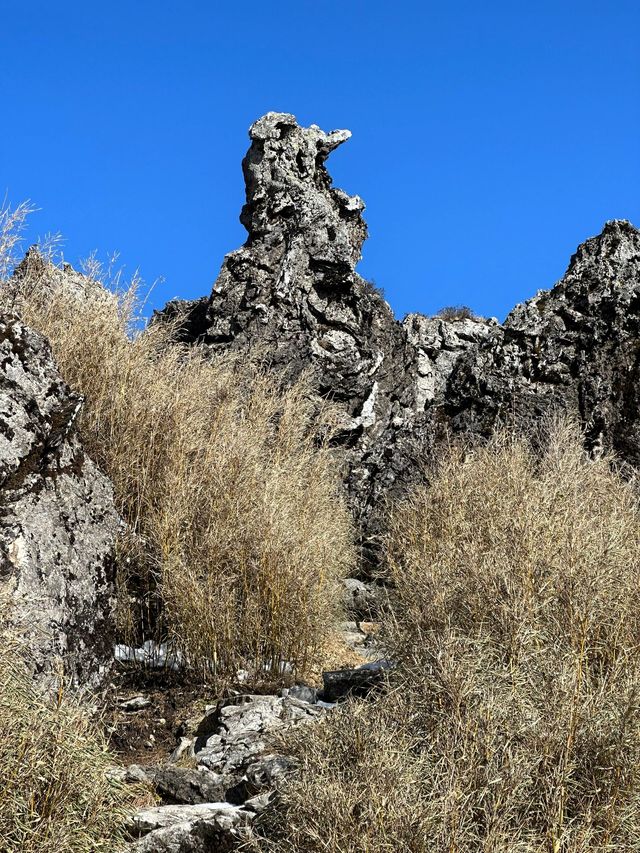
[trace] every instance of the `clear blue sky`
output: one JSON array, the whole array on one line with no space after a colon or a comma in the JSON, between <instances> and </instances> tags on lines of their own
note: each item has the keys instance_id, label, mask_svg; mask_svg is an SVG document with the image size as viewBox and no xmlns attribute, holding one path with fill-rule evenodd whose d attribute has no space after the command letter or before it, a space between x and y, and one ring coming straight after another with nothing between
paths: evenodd
<instances>
[{"instance_id":1,"label":"clear blue sky","mask_svg":"<svg viewBox=\"0 0 640 853\"><path fill-rule=\"evenodd\" d=\"M138 267L147 281L165 278L152 297L156 307L175 295L191 298L209 292L224 254L244 242L245 232L237 220L244 196L240 162L246 150L248 125L268 110L293 112L301 122L352 130L354 137L328 160L336 185L365 198L370 234L359 271L382 287L399 317L411 309L431 314L443 305L466 303L480 313L503 317L514 304L560 278L577 243L596 233L608 218L628 218L640 226L640 4L635 0L555 0L436 3L429 0L272 0L239 2L138 0L33 2L29 0L0 0L2 35L0 189L14 203L29 198L41 209L31 220L29 240L52 230L65 235L65 256L73 263L96 248L103 256L117 249L128 270Z\"/></svg>"}]
</instances>

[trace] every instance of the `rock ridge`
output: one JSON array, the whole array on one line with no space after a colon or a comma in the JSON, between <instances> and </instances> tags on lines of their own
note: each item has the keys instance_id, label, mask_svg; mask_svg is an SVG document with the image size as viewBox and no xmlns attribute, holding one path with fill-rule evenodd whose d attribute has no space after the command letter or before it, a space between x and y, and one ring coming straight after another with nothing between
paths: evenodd
<instances>
[{"instance_id":1,"label":"rock ridge","mask_svg":"<svg viewBox=\"0 0 640 853\"><path fill-rule=\"evenodd\" d=\"M421 475L421 461L432 458L444 437L458 434L487 436L501 423L528 430L546 413L560 409L576 414L585 430L587 443L594 452L610 447L633 465L640 464L639 344L640 232L626 220L607 221L601 234L578 247L563 278L552 288L515 307L504 323L465 316L451 319L410 314L400 324L380 294L355 271L366 234L363 200L333 187L325 164L329 153L351 136L347 130L324 132L316 126L301 127L290 113L268 113L249 128L250 146L243 163L247 198L240 217L249 234L245 245L226 256L210 296L194 302L170 302L159 317L184 316L179 338L215 351L256 349L289 381L311 368L318 392L338 404L344 417L340 437L347 461L345 483L353 511L363 533L365 554L373 548L379 531L378 510L384 496L398 494Z\"/></svg>"},{"instance_id":2,"label":"rock ridge","mask_svg":"<svg viewBox=\"0 0 640 853\"><path fill-rule=\"evenodd\" d=\"M210 296L193 302L173 301L166 306L160 317L184 316L178 338L217 351L253 348L265 353L269 364L290 380L311 368L318 392L339 405L342 415L340 439L347 456L346 486L356 516L363 526L373 530L372 518L376 501L401 472L411 466L415 449L412 434L415 418L430 396L417 364L425 365L426 357L375 288L355 271L367 230L362 216L364 201L333 187L325 165L328 154L351 136L347 130L324 132L314 125L303 129L291 114L269 113L250 127L251 146L243 162L247 198L240 217L249 234L244 246L226 256ZM463 333L452 343L452 335L440 337L458 353L468 345ZM455 358L451 355L435 368L439 376ZM430 380L440 392L442 379Z\"/></svg>"}]
</instances>

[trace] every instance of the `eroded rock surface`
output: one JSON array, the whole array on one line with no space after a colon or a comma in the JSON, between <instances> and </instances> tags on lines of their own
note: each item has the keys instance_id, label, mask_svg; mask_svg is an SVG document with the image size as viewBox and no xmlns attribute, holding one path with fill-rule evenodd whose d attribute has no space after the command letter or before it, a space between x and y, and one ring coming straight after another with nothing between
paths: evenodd
<instances>
[{"instance_id":1,"label":"eroded rock surface","mask_svg":"<svg viewBox=\"0 0 640 853\"><path fill-rule=\"evenodd\" d=\"M133 840L128 849L132 851L165 851L169 853L199 853L237 849L237 844L250 837L252 820L271 805L274 790L279 780L295 771L297 762L274 747L280 734L293 726L313 723L325 713L327 706L303 701L291 695L242 695L217 702L196 717L183 723L181 745L164 766L118 768L113 771L113 779L131 783L148 783L164 801L162 805L141 811L131 817L128 829Z\"/></svg>"},{"instance_id":2,"label":"eroded rock surface","mask_svg":"<svg viewBox=\"0 0 640 853\"><path fill-rule=\"evenodd\" d=\"M490 434L498 422L514 423L520 428L530 432L547 412L564 410L578 415L591 450L614 449L623 460L637 467L640 463L640 232L627 221L608 221L601 234L586 241L576 251L563 278L550 291L543 291L513 310L503 325L493 328L489 335L457 362L445 391L445 408L448 421L455 432Z\"/></svg>"},{"instance_id":3,"label":"eroded rock surface","mask_svg":"<svg viewBox=\"0 0 640 853\"><path fill-rule=\"evenodd\" d=\"M247 838L248 828L255 813L227 803L208 803L195 805L162 806L142 811L135 815L131 821L131 832L141 838L128 848L139 853L215 853L222 853L236 849L239 842Z\"/></svg>"},{"instance_id":4,"label":"eroded rock surface","mask_svg":"<svg viewBox=\"0 0 640 853\"><path fill-rule=\"evenodd\" d=\"M414 379L418 353L382 296L354 271L366 233L362 200L333 187L324 163L331 152L351 136L347 130L326 133L315 126L303 129L290 114L268 113L250 128L251 146L243 163L247 199L240 218L250 234L244 246L226 257L211 296L193 303L173 302L166 307L164 317L187 311L181 335L184 341L197 342L213 351L252 347L290 380L311 369L319 392L337 403L342 413L341 443L348 449L347 487L355 513L363 521L382 491L408 463L406 457L414 445L403 440L411 426L420 394Z\"/></svg>"},{"instance_id":5,"label":"eroded rock surface","mask_svg":"<svg viewBox=\"0 0 640 853\"><path fill-rule=\"evenodd\" d=\"M46 340L12 315L1 315L0 328L0 584L11 600L7 617L26 640L36 668L46 679L63 661L70 680L83 685L96 684L111 656L113 589L111 573L114 544L120 521L114 507L111 484L84 452L74 427L82 400L67 387L59 375Z\"/></svg>"},{"instance_id":6,"label":"eroded rock surface","mask_svg":"<svg viewBox=\"0 0 640 853\"><path fill-rule=\"evenodd\" d=\"M349 137L349 131L322 132L318 127L301 128L290 114L268 113L250 128L251 145L243 164L247 199L240 218L250 234L244 246L226 257L211 296L192 303L169 303L162 317L186 312L181 338L216 350L253 348L290 379L312 368L318 391L341 406L343 427L340 439L347 456L346 488L366 544L375 543L381 497L399 493L421 475L421 460L431 458L439 443L449 434L490 434L500 422L527 429L546 412L560 408L578 414L591 447L610 446L633 465L640 463L639 412L639 232L627 221L614 221L578 249L564 278L552 289L515 308L504 324L471 317L446 319L410 314L399 324L384 299L354 271L366 233L362 200L333 187L325 165L328 154Z\"/></svg>"},{"instance_id":7,"label":"eroded rock surface","mask_svg":"<svg viewBox=\"0 0 640 853\"><path fill-rule=\"evenodd\" d=\"M414 378L416 392L416 411L421 412L432 406L443 403L447 395L448 380L457 364L466 353L476 350L479 344L489 338L492 331L499 326L495 319L487 320L480 318L462 318L454 320L448 320L438 317L429 317L416 313L410 313L403 321L402 326L411 344L415 347L417 354Z\"/></svg>"},{"instance_id":8,"label":"eroded rock surface","mask_svg":"<svg viewBox=\"0 0 640 853\"><path fill-rule=\"evenodd\" d=\"M193 755L198 764L222 776L228 789L243 781L251 781L262 775L268 776L283 769L278 757L269 751L270 737L277 731L281 731L289 726L312 720L322 714L322 709L316 705L287 697L249 695L221 702L208 715L200 721L194 734Z\"/></svg>"}]
</instances>

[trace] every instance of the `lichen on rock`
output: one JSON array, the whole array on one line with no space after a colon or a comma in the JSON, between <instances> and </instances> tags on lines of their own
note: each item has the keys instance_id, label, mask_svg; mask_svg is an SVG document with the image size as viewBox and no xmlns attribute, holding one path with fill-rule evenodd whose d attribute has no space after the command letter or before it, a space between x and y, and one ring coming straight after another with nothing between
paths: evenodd
<instances>
[{"instance_id":1,"label":"lichen on rock","mask_svg":"<svg viewBox=\"0 0 640 853\"><path fill-rule=\"evenodd\" d=\"M111 484L84 452L74 424L83 401L61 380L46 339L27 327L16 316L5 314L0 317L0 581L9 605L2 617L21 635L36 673L45 681L64 670L70 682L84 686L98 684L112 655L113 629L113 550L120 522L114 506Z\"/></svg>"}]
</instances>

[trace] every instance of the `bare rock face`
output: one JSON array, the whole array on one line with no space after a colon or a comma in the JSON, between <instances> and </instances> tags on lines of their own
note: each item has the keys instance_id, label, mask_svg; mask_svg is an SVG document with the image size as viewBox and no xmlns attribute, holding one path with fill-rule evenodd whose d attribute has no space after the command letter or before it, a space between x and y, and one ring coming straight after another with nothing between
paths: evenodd
<instances>
[{"instance_id":1,"label":"bare rock face","mask_svg":"<svg viewBox=\"0 0 640 853\"><path fill-rule=\"evenodd\" d=\"M639 334L639 232L627 222L615 221L578 249L564 278L552 289L515 308L505 323L468 317L445 319L411 314L400 324L383 298L354 271L366 233L362 200L333 187L324 163L332 150L349 138L348 130L326 133L315 126L303 129L290 114L268 113L250 128L251 145L243 163L247 198L240 218L250 234L245 245L227 256L210 296L192 303L172 302L159 317L186 314L179 337L215 351L255 349L290 380L311 368L319 392L339 405L344 417L339 440L347 455L346 488L366 546L375 545L381 497L397 494L422 475L420 461L433 455L445 435L465 433L488 435L502 422L526 429L545 412L562 408L579 414L591 447L611 446L628 461L640 465Z\"/></svg>"},{"instance_id":2,"label":"bare rock face","mask_svg":"<svg viewBox=\"0 0 640 853\"><path fill-rule=\"evenodd\" d=\"M366 516L380 491L381 479L394 476L397 431L411 423L418 393L411 376L417 353L381 295L354 271L366 233L362 200L333 187L324 163L331 152L351 136L348 130L325 133L317 127L301 128L291 114L269 113L250 127L251 146L243 162L247 200L240 217L249 234L246 244L226 257L211 296L192 303L174 302L165 307L164 316L173 316L179 311L188 311L181 335L184 341L197 342L214 350L258 347L270 364L292 379L312 368L318 391L338 404L344 416L341 442L350 449L347 485L357 516Z\"/></svg>"},{"instance_id":3,"label":"bare rock face","mask_svg":"<svg viewBox=\"0 0 640 853\"><path fill-rule=\"evenodd\" d=\"M448 381L445 396L445 411L452 430L489 435L498 422L513 423L524 431L532 428L546 412L563 410L576 414L585 430L588 446L596 452L603 448L615 450L624 461L640 466L640 232L627 221L608 221L601 234L584 242L576 251L563 278L549 291L543 291L513 310L502 327L496 326L484 340L460 359Z\"/></svg>"},{"instance_id":4,"label":"bare rock face","mask_svg":"<svg viewBox=\"0 0 640 853\"><path fill-rule=\"evenodd\" d=\"M60 379L46 340L12 315L2 315L0 325L0 585L9 598L8 613L1 614L24 636L38 672L46 679L62 662L71 681L82 686L96 684L112 650L111 608L113 592L111 562L119 521L113 502L111 485L84 452L73 426L82 402Z\"/></svg>"},{"instance_id":5,"label":"bare rock face","mask_svg":"<svg viewBox=\"0 0 640 853\"><path fill-rule=\"evenodd\" d=\"M194 805L161 806L139 812L131 821L130 832L140 838L127 848L133 853L189 853L229 853L249 838L249 825L254 816L252 812L227 803L214 802Z\"/></svg>"},{"instance_id":6,"label":"bare rock face","mask_svg":"<svg viewBox=\"0 0 640 853\"><path fill-rule=\"evenodd\" d=\"M479 343L489 338L491 332L499 325L495 319L487 320L480 318L462 318L450 321L439 317L429 317L416 313L406 315L402 325L408 339L417 351L417 359L415 368L416 408L419 413L434 404L442 403L446 397L448 380L462 355L477 348Z\"/></svg>"}]
</instances>

